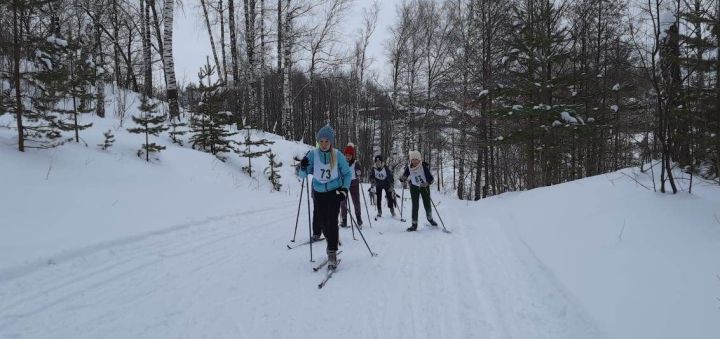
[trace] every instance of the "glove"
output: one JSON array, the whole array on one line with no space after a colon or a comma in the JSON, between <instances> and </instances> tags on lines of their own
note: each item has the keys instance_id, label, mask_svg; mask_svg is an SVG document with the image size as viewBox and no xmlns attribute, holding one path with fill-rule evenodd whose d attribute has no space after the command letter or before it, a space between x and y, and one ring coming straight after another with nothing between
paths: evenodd
<instances>
[{"instance_id":1,"label":"glove","mask_svg":"<svg viewBox=\"0 0 720 339\"><path fill-rule=\"evenodd\" d=\"M403 183L405 183L407 179L407 177L403 175L404 176L402 176L398 179Z\"/></svg>"},{"instance_id":2,"label":"glove","mask_svg":"<svg viewBox=\"0 0 720 339\"><path fill-rule=\"evenodd\" d=\"M423 187L424 188L429 187L430 184L428 183L422 182L424 183L420 183L419 186L419 187Z\"/></svg>"},{"instance_id":3,"label":"glove","mask_svg":"<svg viewBox=\"0 0 720 339\"><path fill-rule=\"evenodd\" d=\"M337 188L336 192L340 200L342 201L346 199L347 199L348 190L346 188L342 187L338 189Z\"/></svg>"},{"instance_id":4,"label":"glove","mask_svg":"<svg viewBox=\"0 0 720 339\"><path fill-rule=\"evenodd\" d=\"M309 165L309 159L307 157L303 157L303 158L300 163L300 168L303 170L307 170L307 169Z\"/></svg>"}]
</instances>

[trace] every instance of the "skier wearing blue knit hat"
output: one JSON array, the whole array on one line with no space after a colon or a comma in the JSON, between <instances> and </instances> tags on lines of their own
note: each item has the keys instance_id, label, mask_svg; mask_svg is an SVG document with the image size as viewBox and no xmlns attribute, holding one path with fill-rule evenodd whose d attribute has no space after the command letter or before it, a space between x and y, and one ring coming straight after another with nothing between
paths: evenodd
<instances>
[{"instance_id":1,"label":"skier wearing blue knit hat","mask_svg":"<svg viewBox=\"0 0 720 339\"><path fill-rule=\"evenodd\" d=\"M352 179L352 171L342 153L334 147L335 133L329 124L320 129L317 134L318 147L308 152L301 162L297 174L302 178L312 175L313 198L317 223L313 223L313 238L318 241L321 231L325 236L327 243L328 269L333 270L337 267L338 231L338 217L341 201L346 199Z\"/></svg>"}]
</instances>

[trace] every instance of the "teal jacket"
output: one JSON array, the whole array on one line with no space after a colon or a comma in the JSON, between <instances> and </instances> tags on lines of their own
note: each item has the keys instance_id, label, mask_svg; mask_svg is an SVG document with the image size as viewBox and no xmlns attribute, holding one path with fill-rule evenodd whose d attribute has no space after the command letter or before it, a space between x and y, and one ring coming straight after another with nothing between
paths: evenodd
<instances>
[{"instance_id":1,"label":"teal jacket","mask_svg":"<svg viewBox=\"0 0 720 339\"><path fill-rule=\"evenodd\" d=\"M344 187L345 189L349 189L352 181L352 172L344 155L339 150L333 149L336 155L336 166L338 166L338 177L327 183L322 183L313 178L313 189L317 192L328 192ZM303 170L298 167L298 177L305 178L314 171L315 152L319 152L319 157L323 164L328 164L330 161L330 153L322 151L318 148L308 152L305 156L309 159L309 164L306 170Z\"/></svg>"}]
</instances>

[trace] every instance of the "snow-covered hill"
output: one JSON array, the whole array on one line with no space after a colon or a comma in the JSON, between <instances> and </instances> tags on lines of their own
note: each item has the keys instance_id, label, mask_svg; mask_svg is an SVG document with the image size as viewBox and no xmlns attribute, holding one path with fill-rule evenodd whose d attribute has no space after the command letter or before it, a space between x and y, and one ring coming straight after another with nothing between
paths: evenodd
<instances>
[{"instance_id":1,"label":"snow-covered hill","mask_svg":"<svg viewBox=\"0 0 720 339\"><path fill-rule=\"evenodd\" d=\"M15 151L14 131L0 127L0 307L0 337L25 338L198 338L601 338L715 338L720 328L720 187L696 180L692 194L664 195L650 191L636 182L651 187L650 177L631 169L528 192L512 193L476 202L461 201L434 192L434 200L451 235L425 225L412 234L399 219L383 218L362 230L369 246L380 255L372 257L356 230L341 229L342 266L324 289L316 289L324 273L311 271L309 246L288 250L286 246L293 237L300 185L287 164L309 147L257 131L277 143L272 147L283 162L283 192L272 192L266 178L252 179L239 170L245 164L234 155L224 164L208 154L171 144L165 134L158 142L169 147L160 154L160 160L148 164L135 155L142 138L125 132L116 118L92 119L95 127L81 134L87 146L72 143L50 150ZM115 132L117 143L106 152L96 148L107 128ZM297 240L307 240L307 208L303 197ZM324 258L324 243L313 246L313 259ZM12 117L5 115L0 125L11 125ZM409 198L402 213L409 219Z\"/></svg>"},{"instance_id":2,"label":"snow-covered hill","mask_svg":"<svg viewBox=\"0 0 720 339\"><path fill-rule=\"evenodd\" d=\"M134 126L130 116L138 113L139 97L136 93L122 91L116 95L107 95L107 119L84 115L82 123L94 123L91 128L81 132L81 143L69 142L60 147L47 150L30 149L24 153L18 153L13 116L6 114L0 118L0 183L4 193L0 195L0 235L0 279L13 276L15 271L44 265L55 258L71 256L119 242L134 240L155 232L194 224L210 215L226 214L258 206L264 201L272 201L273 196L296 194L300 187L291 166L296 155L304 153L310 146L288 141L275 135L258 131L251 131L253 139L265 138L276 143L270 146L283 164L281 170L283 191L271 194L272 186L262 173L268 163L267 157L253 159L253 167L257 172L252 178L240 170L248 162L234 154L227 154L228 161L223 163L210 154L191 149L186 141L184 148L172 143L166 132L155 141L168 148L159 154L159 160L148 163L135 154L145 141L143 135L128 133L126 129ZM111 130L117 139L112 147L103 151L97 145L102 143L106 130ZM115 113L122 101L127 109L122 123ZM240 131L233 139L242 140L248 131Z\"/></svg>"}]
</instances>

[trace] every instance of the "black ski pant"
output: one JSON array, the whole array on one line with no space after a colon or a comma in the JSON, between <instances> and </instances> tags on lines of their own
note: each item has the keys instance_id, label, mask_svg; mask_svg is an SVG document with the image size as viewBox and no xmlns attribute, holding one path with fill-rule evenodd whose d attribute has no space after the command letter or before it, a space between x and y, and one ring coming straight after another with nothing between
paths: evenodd
<instances>
[{"instance_id":1,"label":"black ski pant","mask_svg":"<svg viewBox=\"0 0 720 339\"><path fill-rule=\"evenodd\" d=\"M356 179L352 180L349 192L351 197L347 197L352 200L353 206L354 211L356 216L355 220L361 225L362 223L361 210L359 196L359 181ZM348 199L346 199L341 202L341 214L343 222L347 225L348 203Z\"/></svg>"},{"instance_id":2,"label":"black ski pant","mask_svg":"<svg viewBox=\"0 0 720 339\"><path fill-rule=\"evenodd\" d=\"M390 187L376 187L376 202L378 214L381 214L382 210L382 195L383 189L386 193L387 205L391 212L394 208L395 203L394 190Z\"/></svg>"},{"instance_id":3,"label":"black ski pant","mask_svg":"<svg viewBox=\"0 0 720 339\"><path fill-rule=\"evenodd\" d=\"M430 196L430 191L429 187L420 187L410 184L410 191L412 203L412 224L416 225L418 221L419 203L419 199L421 195L422 197L423 203L426 214L427 220L432 220L432 214Z\"/></svg>"},{"instance_id":4,"label":"black ski pant","mask_svg":"<svg viewBox=\"0 0 720 339\"><path fill-rule=\"evenodd\" d=\"M325 236L327 246L327 251L337 251L338 247L338 216L340 209L340 205L341 199L335 190L327 192L321 192L313 191L314 209L314 213L313 224L314 234L320 234L319 230L320 228Z\"/></svg>"}]
</instances>

